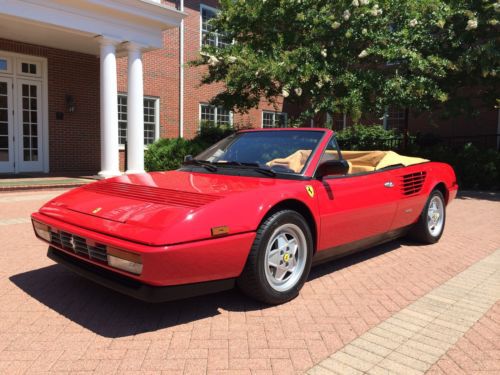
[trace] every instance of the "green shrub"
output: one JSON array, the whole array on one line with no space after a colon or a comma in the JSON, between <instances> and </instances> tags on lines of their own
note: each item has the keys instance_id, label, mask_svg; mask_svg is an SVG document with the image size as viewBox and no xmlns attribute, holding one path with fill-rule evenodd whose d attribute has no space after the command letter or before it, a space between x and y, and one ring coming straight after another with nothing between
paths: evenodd
<instances>
[{"instance_id":1,"label":"green shrub","mask_svg":"<svg viewBox=\"0 0 500 375\"><path fill-rule=\"evenodd\" d=\"M183 161L186 155L191 155L195 156L213 144L233 133L242 127L236 126L234 128L218 126L215 126L209 123L203 123L200 127L198 134L191 140L187 140L183 138L171 139L160 139L149 146L145 153L145 169L148 171L155 171L174 170L179 168Z\"/></svg>"},{"instance_id":2,"label":"green shrub","mask_svg":"<svg viewBox=\"0 0 500 375\"><path fill-rule=\"evenodd\" d=\"M496 190L500 189L500 153L493 149L481 150L471 144L466 144L465 146L459 147L454 147L439 145L431 147L422 147L412 150L412 154L434 161L444 162L449 164L454 168L460 188L463 189L473 189Z\"/></svg>"},{"instance_id":3,"label":"green shrub","mask_svg":"<svg viewBox=\"0 0 500 375\"><path fill-rule=\"evenodd\" d=\"M341 148L345 150L375 150L377 149L382 150L391 149L396 142L401 136L397 134L392 130L386 130L380 125L365 126L359 125L355 125L348 128L337 132L337 139Z\"/></svg>"}]
</instances>

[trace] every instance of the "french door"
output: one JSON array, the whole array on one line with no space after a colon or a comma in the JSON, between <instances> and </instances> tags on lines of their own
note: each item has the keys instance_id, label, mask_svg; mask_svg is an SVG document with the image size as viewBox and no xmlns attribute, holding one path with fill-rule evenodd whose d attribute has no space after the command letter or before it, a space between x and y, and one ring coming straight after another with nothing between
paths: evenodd
<instances>
[{"instance_id":1,"label":"french door","mask_svg":"<svg viewBox=\"0 0 500 375\"><path fill-rule=\"evenodd\" d=\"M43 171L42 136L42 120L41 81L25 79L16 79L0 76L0 173L36 172Z\"/></svg>"},{"instance_id":2,"label":"french door","mask_svg":"<svg viewBox=\"0 0 500 375\"><path fill-rule=\"evenodd\" d=\"M0 173L9 173L14 172L15 160L14 140L13 121L13 112L12 79L9 78L0 77Z\"/></svg>"},{"instance_id":3,"label":"french door","mask_svg":"<svg viewBox=\"0 0 500 375\"><path fill-rule=\"evenodd\" d=\"M17 171L22 172L34 172L43 170L42 145L42 127L41 104L41 83L36 81L17 79L17 117L15 123L15 146L17 153Z\"/></svg>"}]
</instances>

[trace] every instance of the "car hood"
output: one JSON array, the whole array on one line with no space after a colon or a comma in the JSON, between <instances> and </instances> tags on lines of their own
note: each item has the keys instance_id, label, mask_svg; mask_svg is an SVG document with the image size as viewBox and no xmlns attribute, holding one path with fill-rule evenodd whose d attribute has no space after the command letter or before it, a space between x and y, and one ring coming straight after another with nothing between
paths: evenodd
<instances>
[{"instance_id":1,"label":"car hood","mask_svg":"<svg viewBox=\"0 0 500 375\"><path fill-rule=\"evenodd\" d=\"M297 184L301 181L267 178L244 177L180 171L171 171L119 176L115 178L99 181L73 190L54 199L41 208L40 212L76 225L149 245L166 245L210 238L214 227L228 226L231 234L242 233L256 229L255 220L251 220L249 216L257 217L268 204L262 204L266 200L273 201L283 195L284 185ZM268 193L265 200L259 191Z\"/></svg>"}]
</instances>

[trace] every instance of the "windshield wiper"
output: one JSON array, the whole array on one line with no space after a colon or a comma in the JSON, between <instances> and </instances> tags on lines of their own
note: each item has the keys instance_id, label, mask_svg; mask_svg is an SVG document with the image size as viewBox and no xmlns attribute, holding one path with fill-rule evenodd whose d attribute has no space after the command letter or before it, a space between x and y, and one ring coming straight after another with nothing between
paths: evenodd
<instances>
[{"instance_id":1,"label":"windshield wiper","mask_svg":"<svg viewBox=\"0 0 500 375\"><path fill-rule=\"evenodd\" d=\"M219 165L223 165L234 166L243 167L254 170L258 172L269 176L274 177L276 176L276 172L271 169L271 168L267 167L263 167L261 166L257 163L243 162L233 161L229 161L227 162L215 163Z\"/></svg>"},{"instance_id":2,"label":"windshield wiper","mask_svg":"<svg viewBox=\"0 0 500 375\"><path fill-rule=\"evenodd\" d=\"M183 165L192 165L201 166L208 170L208 171L215 172L217 171L217 167L210 162L206 161L199 160L195 159L188 159L190 160L185 160L183 163Z\"/></svg>"}]
</instances>

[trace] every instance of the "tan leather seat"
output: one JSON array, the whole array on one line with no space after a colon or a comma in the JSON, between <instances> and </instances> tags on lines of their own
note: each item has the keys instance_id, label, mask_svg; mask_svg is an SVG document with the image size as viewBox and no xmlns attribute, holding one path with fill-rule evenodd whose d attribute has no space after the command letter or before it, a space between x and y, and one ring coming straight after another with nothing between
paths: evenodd
<instances>
[{"instance_id":1,"label":"tan leather seat","mask_svg":"<svg viewBox=\"0 0 500 375\"><path fill-rule=\"evenodd\" d=\"M297 173L301 172L305 164L311 153L311 150L299 150L285 158L277 158L270 161L265 164L270 167L275 166L282 166L287 168Z\"/></svg>"}]
</instances>

